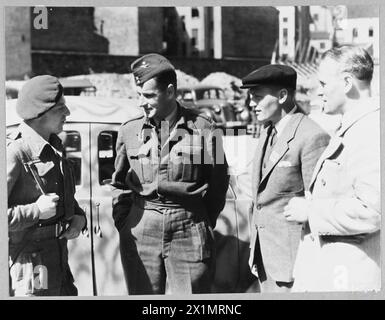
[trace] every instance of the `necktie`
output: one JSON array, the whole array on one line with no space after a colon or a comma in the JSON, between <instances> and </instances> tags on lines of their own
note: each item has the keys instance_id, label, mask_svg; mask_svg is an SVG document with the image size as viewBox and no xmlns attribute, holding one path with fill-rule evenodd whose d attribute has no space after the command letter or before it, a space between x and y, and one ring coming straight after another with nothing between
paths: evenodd
<instances>
[{"instance_id":1,"label":"necktie","mask_svg":"<svg viewBox=\"0 0 385 320\"><path fill-rule=\"evenodd\" d=\"M262 176L264 176L266 172L265 172L267 167L268 167L269 158L271 154L273 148L276 142L277 138L277 132L274 126L272 124L271 126L268 130L268 138L267 138L265 150L263 158L262 167Z\"/></svg>"}]
</instances>

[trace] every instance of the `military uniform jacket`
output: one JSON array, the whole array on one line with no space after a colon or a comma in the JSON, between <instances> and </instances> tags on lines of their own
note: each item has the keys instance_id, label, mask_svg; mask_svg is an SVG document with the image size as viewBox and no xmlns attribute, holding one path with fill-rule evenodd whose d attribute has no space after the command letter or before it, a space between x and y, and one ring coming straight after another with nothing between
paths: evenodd
<instances>
[{"instance_id":1,"label":"military uniform jacket","mask_svg":"<svg viewBox=\"0 0 385 320\"><path fill-rule=\"evenodd\" d=\"M184 108L178 104L177 121L171 131L161 136L166 140L159 141L155 126L151 125L144 115L124 123L119 130L116 147L117 153L115 164L115 171L112 177L113 193L113 214L117 228L124 217L128 214L132 201L132 195L150 198L161 198L182 204L186 201L203 201L213 225L224 206L229 179L227 172L228 168L223 149L222 136L222 131L216 128L212 120L192 110Z\"/></svg>"},{"instance_id":2,"label":"military uniform jacket","mask_svg":"<svg viewBox=\"0 0 385 320\"><path fill-rule=\"evenodd\" d=\"M29 228L35 226L39 223L46 225L52 224L60 219L68 220L75 214L86 216L74 198L75 188L75 181L68 160L64 157L58 157L53 149L62 150L61 140L55 135L51 135L50 144L47 142L30 127L26 123L21 123L18 129L11 134L7 141L7 176L8 198L8 226L10 243L17 244L23 239L24 235ZM37 172L43 183L43 188L46 193L57 193L59 197L56 216L47 220L39 220L39 211L36 201L42 194L31 173L28 172L23 162L29 161L33 161Z\"/></svg>"}]
</instances>

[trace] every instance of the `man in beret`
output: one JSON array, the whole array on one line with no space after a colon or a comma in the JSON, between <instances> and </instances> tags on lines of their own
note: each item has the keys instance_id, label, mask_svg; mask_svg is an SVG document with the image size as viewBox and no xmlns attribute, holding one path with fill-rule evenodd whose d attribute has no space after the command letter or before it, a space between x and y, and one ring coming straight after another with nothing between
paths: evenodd
<instances>
[{"instance_id":1,"label":"man in beret","mask_svg":"<svg viewBox=\"0 0 385 320\"><path fill-rule=\"evenodd\" d=\"M183 108L176 99L177 81L174 67L166 58L158 54L147 54L133 62L131 66L135 80L143 114L124 123L119 130L116 148L117 154L112 182L113 188L113 217L120 236L120 252L129 294L162 294L167 292L172 294L209 293L215 264L213 230L218 216L224 207L228 185L227 165L223 150L221 131L216 128L212 120L194 110Z\"/></svg>"},{"instance_id":2,"label":"man in beret","mask_svg":"<svg viewBox=\"0 0 385 320\"><path fill-rule=\"evenodd\" d=\"M57 134L62 132L66 118L70 113L65 103L63 95L63 88L56 77L46 75L35 77L25 83L20 92L16 107L17 113L23 120L19 127L7 136L7 163L8 215L10 278L10 294L17 296L50 296L77 295L77 289L73 283L73 279L68 262L67 240L76 238L86 223L85 215L74 198L75 188L74 178L69 164L63 154L63 147Z\"/></svg>"},{"instance_id":3,"label":"man in beret","mask_svg":"<svg viewBox=\"0 0 385 320\"><path fill-rule=\"evenodd\" d=\"M253 220L251 243L251 249L249 263L253 274L257 276L261 292L289 292L293 284L293 268L300 239L302 224L287 222L283 215L284 208L290 199L295 196L303 196L308 189L312 173L318 159L330 140L328 134L302 112L295 102L296 79L297 75L295 70L288 66L272 64L264 66L252 72L242 79L243 84L242 88L248 88L251 99L250 105L254 110L258 120L264 127L260 137L254 160L252 181L253 193Z\"/></svg>"}]
</instances>

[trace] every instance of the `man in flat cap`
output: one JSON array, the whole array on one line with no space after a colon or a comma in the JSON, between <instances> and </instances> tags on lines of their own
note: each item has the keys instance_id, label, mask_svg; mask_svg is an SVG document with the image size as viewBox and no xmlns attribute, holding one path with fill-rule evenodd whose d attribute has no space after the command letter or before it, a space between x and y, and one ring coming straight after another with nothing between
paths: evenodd
<instances>
[{"instance_id":1,"label":"man in flat cap","mask_svg":"<svg viewBox=\"0 0 385 320\"><path fill-rule=\"evenodd\" d=\"M66 118L70 113L65 103L63 95L63 88L56 77L46 75L35 77L25 83L20 92L16 107L17 113L23 120L19 127L7 137L7 171L8 205L9 255L10 267L10 294L16 296L54 296L77 295L77 289L73 283L73 279L68 262L67 240L76 238L86 223L85 215L74 198L75 188L74 177L69 164L63 154L63 147L57 134L62 132Z\"/></svg>"},{"instance_id":2,"label":"man in flat cap","mask_svg":"<svg viewBox=\"0 0 385 320\"><path fill-rule=\"evenodd\" d=\"M373 73L373 60L367 51L359 47L351 46L341 46L328 50L322 55L318 73L320 86L319 94L323 100L325 113L342 115L341 126L331 140L329 145L318 161L310 185L311 197L303 198L296 197L291 199L286 208L284 214L288 221L306 223L301 240L295 265L295 280L293 291L365 291L381 289L381 243L380 239L381 217L380 168L380 104L378 97L372 97L371 84Z\"/></svg>"},{"instance_id":3,"label":"man in flat cap","mask_svg":"<svg viewBox=\"0 0 385 320\"><path fill-rule=\"evenodd\" d=\"M297 196L303 196L308 189L312 173L318 159L328 143L330 137L319 126L305 115L295 104L296 76L296 71L289 66L281 65L266 65L252 72L242 79L243 84L242 88L248 88L251 99L250 105L254 109L258 121L264 125L259 141L254 160L252 183L253 191L253 220L251 243L251 249L249 263L253 274L257 276L262 292L289 292L293 284L293 267L300 239L302 224L287 222L282 213L290 198Z\"/></svg>"},{"instance_id":4,"label":"man in flat cap","mask_svg":"<svg viewBox=\"0 0 385 320\"><path fill-rule=\"evenodd\" d=\"M218 216L224 206L228 185L227 164L224 156L221 133L212 120L190 109L186 109L176 101L177 78L174 68L166 58L158 54L148 54L138 59L131 65L141 103L143 115L130 120L123 124L119 130L117 144L117 156L112 181L113 189L113 217L120 236L120 251L129 294L162 294L166 292L173 294L186 293L209 293L215 264L213 230Z\"/></svg>"}]
</instances>

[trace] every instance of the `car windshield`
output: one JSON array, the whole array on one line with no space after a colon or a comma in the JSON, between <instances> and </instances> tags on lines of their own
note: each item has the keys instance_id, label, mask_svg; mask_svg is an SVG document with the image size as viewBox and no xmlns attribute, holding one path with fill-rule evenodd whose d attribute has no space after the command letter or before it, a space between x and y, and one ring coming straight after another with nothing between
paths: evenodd
<instances>
[{"instance_id":1,"label":"car windshield","mask_svg":"<svg viewBox=\"0 0 385 320\"><path fill-rule=\"evenodd\" d=\"M214 88L208 88L206 89L197 89L196 92L196 98L197 100L208 99L225 99L225 97L224 93L222 89Z\"/></svg>"}]
</instances>

